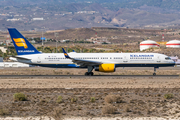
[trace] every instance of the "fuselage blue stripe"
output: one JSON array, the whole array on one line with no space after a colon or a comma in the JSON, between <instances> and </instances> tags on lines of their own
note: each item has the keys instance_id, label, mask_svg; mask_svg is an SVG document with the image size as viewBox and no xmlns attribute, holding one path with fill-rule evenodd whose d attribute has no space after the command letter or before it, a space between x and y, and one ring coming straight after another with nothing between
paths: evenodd
<instances>
[{"instance_id":1,"label":"fuselage blue stripe","mask_svg":"<svg viewBox=\"0 0 180 120\"><path fill-rule=\"evenodd\" d=\"M170 63L172 64L115 64L116 69L118 67L170 67L171 65L171 67L175 65L176 64ZM80 67L75 64L32 64L34 65L44 67L59 68L80 68L82 67ZM82 68L87 68L88 67L84 67Z\"/></svg>"}]
</instances>

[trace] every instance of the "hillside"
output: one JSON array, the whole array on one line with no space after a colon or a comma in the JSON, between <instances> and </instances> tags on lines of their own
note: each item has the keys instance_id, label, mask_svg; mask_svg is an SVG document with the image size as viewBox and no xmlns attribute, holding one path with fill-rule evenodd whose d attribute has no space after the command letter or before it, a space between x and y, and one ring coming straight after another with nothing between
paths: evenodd
<instances>
[{"instance_id":1,"label":"hillside","mask_svg":"<svg viewBox=\"0 0 180 120\"><path fill-rule=\"evenodd\" d=\"M92 37L96 37L96 33L97 33L97 37L106 37L111 41L114 43L124 43L139 42L143 41L143 40L148 38L150 36L154 39L159 41L161 39L159 35L159 37L155 37L154 35L160 34L164 31L160 30L156 30L140 29L133 29L119 28L115 28L97 27L94 27L90 28L82 28L70 29L58 31L50 31L43 35L47 38L54 38L55 40L54 34L55 32L58 33L58 39L61 40L68 39L72 41L77 40L82 40L89 39Z\"/></svg>"},{"instance_id":2,"label":"hillside","mask_svg":"<svg viewBox=\"0 0 180 120\"><path fill-rule=\"evenodd\" d=\"M7 27L14 27L20 30L29 30L42 31L66 29L79 28L104 27L114 27L119 28L117 27L136 28L151 28L158 29L179 27L180 19L179 7L180 5L179 1L175 0L146 0L148 1L140 0L114 0L110 1L104 0L106 1L99 0L95 1L95 0L88 1L78 0L50 0L52 1L44 0L36 0L38 1L33 0L29 1L30 0L0 0L0 12L1 10L0 19L0 30L6 30Z\"/></svg>"},{"instance_id":3,"label":"hillside","mask_svg":"<svg viewBox=\"0 0 180 120\"><path fill-rule=\"evenodd\" d=\"M111 10L118 10L120 8L139 8L144 5L156 7L163 9L167 9L172 10L170 9L176 10L180 10L180 6L179 8L180 1L176 0L110 0L112 1L104 0L93 0L89 1L79 0L50 0L52 1L46 0L0 0L2 6L3 5L17 5L21 4L28 5L28 4L39 5L46 6L47 4L51 5L55 5L77 3L97 3L103 5L105 7L106 7ZM65 5L64 7L66 7Z\"/></svg>"}]
</instances>

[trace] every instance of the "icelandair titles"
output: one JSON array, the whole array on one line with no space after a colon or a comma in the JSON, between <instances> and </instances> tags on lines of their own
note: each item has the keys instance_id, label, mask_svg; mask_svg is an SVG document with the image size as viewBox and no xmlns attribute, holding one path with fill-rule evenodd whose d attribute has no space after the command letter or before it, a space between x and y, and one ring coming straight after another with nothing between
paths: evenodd
<instances>
[{"instance_id":1,"label":"icelandair titles","mask_svg":"<svg viewBox=\"0 0 180 120\"><path fill-rule=\"evenodd\" d=\"M19 50L17 51L22 53L23 52L36 52L33 50Z\"/></svg>"},{"instance_id":2,"label":"icelandair titles","mask_svg":"<svg viewBox=\"0 0 180 120\"><path fill-rule=\"evenodd\" d=\"M130 57L154 57L154 55L130 55Z\"/></svg>"}]
</instances>

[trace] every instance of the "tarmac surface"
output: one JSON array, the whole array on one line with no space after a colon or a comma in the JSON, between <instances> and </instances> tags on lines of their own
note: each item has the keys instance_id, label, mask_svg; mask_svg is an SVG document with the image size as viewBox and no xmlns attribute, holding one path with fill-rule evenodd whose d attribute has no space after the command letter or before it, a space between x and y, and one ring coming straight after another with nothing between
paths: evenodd
<instances>
[{"instance_id":1,"label":"tarmac surface","mask_svg":"<svg viewBox=\"0 0 180 120\"><path fill-rule=\"evenodd\" d=\"M96 75L92 76L78 75L0 75L0 79L11 78L17 79L18 78L22 79L25 78L45 78L50 79L54 78L52 79L59 78L77 78L75 79L80 78L85 78L92 79L90 78L94 79L94 78L96 79L101 78L99 79L105 78L109 78L113 79L114 77L114 79L121 78L179 78L180 76L178 75L155 75L157 76L149 75Z\"/></svg>"}]
</instances>

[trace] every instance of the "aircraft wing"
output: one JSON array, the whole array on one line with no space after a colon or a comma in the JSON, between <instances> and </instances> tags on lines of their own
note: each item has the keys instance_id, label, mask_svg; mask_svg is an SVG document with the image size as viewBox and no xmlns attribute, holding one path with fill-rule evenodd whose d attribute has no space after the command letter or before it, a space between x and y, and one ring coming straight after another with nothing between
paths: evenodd
<instances>
[{"instance_id":1,"label":"aircraft wing","mask_svg":"<svg viewBox=\"0 0 180 120\"><path fill-rule=\"evenodd\" d=\"M90 66L94 66L99 65L104 63L96 61L86 60L80 59L72 58L68 55L64 49L62 48L63 51L66 58L71 59L73 63L75 63L81 66L81 67Z\"/></svg>"},{"instance_id":2,"label":"aircraft wing","mask_svg":"<svg viewBox=\"0 0 180 120\"><path fill-rule=\"evenodd\" d=\"M89 66L93 66L103 64L100 62L87 60L77 59L72 58L70 59L74 62L72 63L75 63L79 65L82 67Z\"/></svg>"}]
</instances>

